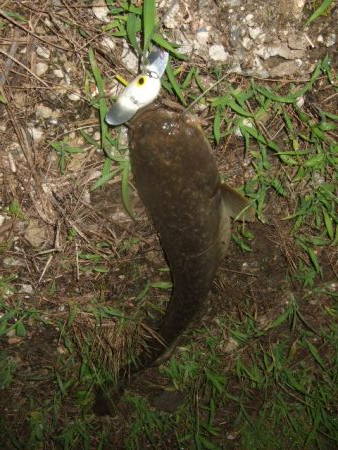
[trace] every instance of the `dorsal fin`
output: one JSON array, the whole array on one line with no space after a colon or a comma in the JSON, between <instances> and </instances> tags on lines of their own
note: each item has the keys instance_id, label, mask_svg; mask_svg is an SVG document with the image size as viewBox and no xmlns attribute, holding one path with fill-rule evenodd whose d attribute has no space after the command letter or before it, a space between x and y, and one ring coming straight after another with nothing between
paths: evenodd
<instances>
[{"instance_id":1,"label":"dorsal fin","mask_svg":"<svg viewBox=\"0 0 338 450\"><path fill-rule=\"evenodd\" d=\"M219 184L222 194L224 205L228 213L233 219L238 220L243 220L251 222L255 220L255 208L251 207L249 201L246 199L238 192L225 183L221 181Z\"/></svg>"}]
</instances>

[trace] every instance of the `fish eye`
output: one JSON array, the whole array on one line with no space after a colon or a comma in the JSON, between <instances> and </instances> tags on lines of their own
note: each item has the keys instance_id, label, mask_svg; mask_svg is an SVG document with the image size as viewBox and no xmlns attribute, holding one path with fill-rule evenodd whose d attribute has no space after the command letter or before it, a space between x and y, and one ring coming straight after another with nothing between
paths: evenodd
<instances>
[{"instance_id":1,"label":"fish eye","mask_svg":"<svg viewBox=\"0 0 338 450\"><path fill-rule=\"evenodd\" d=\"M146 81L144 76L141 76L137 81L137 85L139 86L143 86L145 84L145 80Z\"/></svg>"}]
</instances>

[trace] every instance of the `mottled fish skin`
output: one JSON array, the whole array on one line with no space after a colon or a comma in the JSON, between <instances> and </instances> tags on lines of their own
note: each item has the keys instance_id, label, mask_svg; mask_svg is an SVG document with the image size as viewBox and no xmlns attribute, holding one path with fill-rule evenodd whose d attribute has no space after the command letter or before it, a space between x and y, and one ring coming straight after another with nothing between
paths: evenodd
<instances>
[{"instance_id":1,"label":"mottled fish skin","mask_svg":"<svg viewBox=\"0 0 338 450\"><path fill-rule=\"evenodd\" d=\"M248 207L248 203L241 195L221 182L215 160L208 142L198 122L191 117L150 106L137 113L130 123L130 155L134 179L139 195L156 227L170 268L173 281L173 289L170 304L157 331L160 340L154 339L147 346L149 351L142 352L135 364L121 370L119 382L112 391L108 386L101 386L97 393L94 411L100 415L113 414L117 403L125 385L130 379L127 374L134 375L152 365L160 363L168 357L168 348L173 349L179 337L199 310L210 290L215 273L227 250L230 239L230 217L236 217L245 207L247 211L242 215L245 220L254 220L254 210Z\"/></svg>"},{"instance_id":2,"label":"mottled fish skin","mask_svg":"<svg viewBox=\"0 0 338 450\"><path fill-rule=\"evenodd\" d=\"M157 331L166 346L155 341L149 354L142 354L139 362L140 366L151 365L180 335L195 316L208 294L216 271L227 250L230 238L230 217L224 205L217 166L209 144L198 122L189 116L152 107L138 113L130 123L130 158L136 187L140 197L150 215L159 234L161 243L170 268L173 281L173 291L169 307Z\"/></svg>"}]
</instances>

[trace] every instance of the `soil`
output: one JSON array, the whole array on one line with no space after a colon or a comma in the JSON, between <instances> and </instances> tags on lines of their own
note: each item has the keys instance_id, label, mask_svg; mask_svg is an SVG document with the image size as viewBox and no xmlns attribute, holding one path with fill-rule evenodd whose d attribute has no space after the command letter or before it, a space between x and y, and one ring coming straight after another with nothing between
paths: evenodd
<instances>
[{"instance_id":1,"label":"soil","mask_svg":"<svg viewBox=\"0 0 338 450\"><path fill-rule=\"evenodd\" d=\"M135 221L125 212L121 197L121 178L117 176L95 192L90 189L100 176L105 156L100 148L98 112L89 105L83 85L94 96L95 84L88 76L88 45L93 46L101 72L108 78L107 93L116 91L115 73L131 79L133 68L122 60L122 41L116 38L109 41L113 48L109 51L104 45L103 21L98 18L90 5L78 7L66 2L6 2L6 10L15 11L30 20L21 23L18 16L8 22L0 9L1 19L7 25L0 29L0 68L0 94L4 95L8 104L0 103L0 278L13 277L14 291L1 291L6 308L27 310L26 334L22 337L10 332L0 338L0 350L13 363L15 380L0 395L0 407L4 420L15 425L16 433L23 439L27 438L31 398L43 405L59 391L62 380L57 383L54 374L59 370L66 374L72 358L63 335L70 313L77 312L72 331L80 349L85 336L94 330L90 308L93 304L108 305L131 316L137 307L146 324L156 327L160 311L147 309L150 303L164 311L171 292L155 288L149 291L146 302L137 298L147 282L170 281L169 273L158 271L167 266L157 235L134 189L131 194L131 203ZM207 68L225 64L230 72L228 82L237 87L249 85L250 79L242 76L277 78L281 83L305 81L319 59L329 54L336 65L338 9L336 1L332 3L330 14L321 17L309 27L303 26L315 2L281 2L278 11L269 0L249 1L192 1L179 2L175 28L171 28L169 19L164 20L165 31L171 40L184 43L190 64L200 68L204 81L208 84ZM306 324L315 329L324 318L317 312L330 303L328 295L315 296L290 279L299 258L305 258L294 245L287 216L294 200L269 192L263 221L248 226L254 237L250 242L251 252L244 252L232 242L227 258L220 267L206 305L180 343L180 349L189 347L194 329L204 327L219 335L225 372L233 360L232 342L227 329L219 328L219 318L227 316L237 323L244 322L249 312L262 329L275 320L288 306L295 296ZM232 186L241 186L253 173L243 149L243 139L233 136L214 148L220 171ZM172 413L185 401L185 394L170 390L165 377L156 369L151 369L131 387L146 397L156 409ZM110 344L114 347L110 355L102 356L105 347L99 348L100 357L109 367L118 359L120 363L128 356L130 340L118 334L118 320L112 319L106 324L111 330ZM338 268L335 248L319 251L323 271L322 286L336 282ZM304 99L309 108L325 103L325 109L337 114L337 96L326 102L331 93L329 83L323 80L314 96ZM64 173L60 173L60 156L50 145L63 139L86 152L66 154ZM77 417L78 406L64 400L59 429L65 417ZM118 448L124 434L122 414L115 423L114 448ZM80 129L94 136L98 147L90 146L79 133ZM279 126L270 116L265 124L272 136ZM220 411L218 418L220 425L224 414L229 419L236 411ZM148 330L141 327L131 331L142 339ZM205 116L205 133L211 134L212 122ZM279 171L277 159L269 155L274 171ZM251 408L259 409L261 399L256 399ZM13 212L13 201L18 201L19 209ZM233 392L241 388L234 379ZM165 448L172 448L170 435Z\"/></svg>"}]
</instances>

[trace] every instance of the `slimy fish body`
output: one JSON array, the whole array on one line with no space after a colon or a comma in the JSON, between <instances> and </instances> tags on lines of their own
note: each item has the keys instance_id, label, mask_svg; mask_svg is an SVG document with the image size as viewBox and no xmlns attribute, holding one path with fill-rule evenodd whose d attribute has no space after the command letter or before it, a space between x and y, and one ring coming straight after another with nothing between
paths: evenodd
<instances>
[{"instance_id":1,"label":"slimy fish body","mask_svg":"<svg viewBox=\"0 0 338 450\"><path fill-rule=\"evenodd\" d=\"M216 271L227 250L230 238L230 217L239 217L243 209L242 219L253 220L254 212L243 197L221 181L211 148L198 122L190 117L154 107L138 112L130 124L130 155L135 184L140 197L150 215L159 234L161 243L170 268L173 281L173 291L169 307L157 331L164 345L157 341L152 342L152 348L148 354L142 354L139 363L141 367L153 364L162 354L168 346L172 345L195 316L206 298L209 291Z\"/></svg>"},{"instance_id":2,"label":"slimy fish body","mask_svg":"<svg viewBox=\"0 0 338 450\"><path fill-rule=\"evenodd\" d=\"M109 124L117 125L130 120L130 155L133 175L139 195L156 227L171 272L173 287L170 303L157 331L159 338L147 343L148 350L141 353L137 358L137 363L130 366L127 370L130 374L136 373L150 366L161 362L168 357L168 349L172 349L180 336L200 309L207 296L217 269L227 250L230 239L231 217L254 220L254 211L241 195L221 181L211 148L198 122L190 117L176 112L172 112L152 106L139 110L143 106L149 105L158 95L160 88L160 80L168 60L168 54L156 47L149 56L149 63L138 77L124 90L108 113L106 119ZM109 388L102 387L97 394L94 410L99 414L108 414L113 412L115 402L126 381L124 368L121 372L122 379L112 394Z\"/></svg>"},{"instance_id":3,"label":"slimy fish body","mask_svg":"<svg viewBox=\"0 0 338 450\"><path fill-rule=\"evenodd\" d=\"M137 363L121 371L121 380L113 391L108 388L102 387L97 394L94 411L101 415L113 413L115 404L126 382L126 373L134 374L152 365L158 364L168 357L168 349L172 350L179 337L200 309L207 296L217 269L227 250L230 239L231 217L254 220L254 212L243 197L221 181L211 148L198 122L185 115L151 106L138 112L131 121L129 135L132 170L139 195L156 227L167 260L170 267L173 284L172 294L169 306L157 330L159 338L147 343L147 351L143 351L137 358Z\"/></svg>"}]
</instances>

